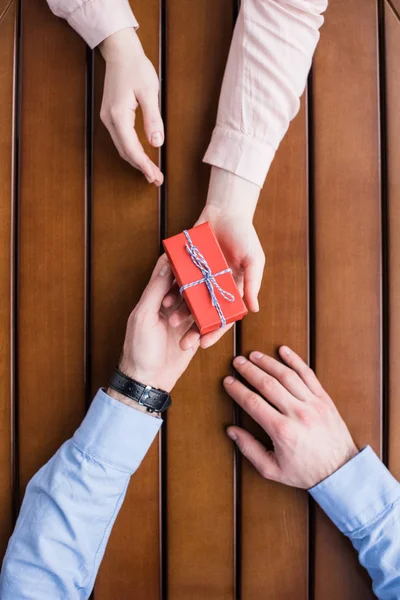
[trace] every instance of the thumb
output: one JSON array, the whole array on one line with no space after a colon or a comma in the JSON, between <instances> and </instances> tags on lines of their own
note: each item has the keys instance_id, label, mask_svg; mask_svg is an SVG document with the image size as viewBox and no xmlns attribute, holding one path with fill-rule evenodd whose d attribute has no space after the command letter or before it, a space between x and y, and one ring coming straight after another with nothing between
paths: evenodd
<instances>
[{"instance_id":1,"label":"thumb","mask_svg":"<svg viewBox=\"0 0 400 600\"><path fill-rule=\"evenodd\" d=\"M140 89L136 91L136 97L141 107L143 118L145 132L149 142L156 147L160 147L164 141L164 127L159 108L158 91L156 88L147 88L140 90Z\"/></svg>"},{"instance_id":2,"label":"thumb","mask_svg":"<svg viewBox=\"0 0 400 600\"><path fill-rule=\"evenodd\" d=\"M245 260L244 267L244 299L250 311L255 312L259 311L258 295L260 290L263 276L265 261L265 256L261 246L256 254Z\"/></svg>"},{"instance_id":3,"label":"thumb","mask_svg":"<svg viewBox=\"0 0 400 600\"><path fill-rule=\"evenodd\" d=\"M166 254L163 254L159 259L155 267L149 282L143 293L139 303L142 307L157 314L160 309L164 298L170 289L173 281L172 271Z\"/></svg>"},{"instance_id":4,"label":"thumb","mask_svg":"<svg viewBox=\"0 0 400 600\"><path fill-rule=\"evenodd\" d=\"M229 427L227 431L228 436L236 443L241 452L253 465L264 478L276 481L280 481L280 470L273 451L267 451L265 447L248 432L238 427Z\"/></svg>"}]
</instances>

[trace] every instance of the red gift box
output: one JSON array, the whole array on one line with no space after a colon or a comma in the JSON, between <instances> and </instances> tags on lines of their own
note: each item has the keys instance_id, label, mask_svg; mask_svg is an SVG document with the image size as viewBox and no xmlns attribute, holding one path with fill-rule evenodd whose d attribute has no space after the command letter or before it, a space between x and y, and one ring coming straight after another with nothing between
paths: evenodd
<instances>
[{"instance_id":1,"label":"red gift box","mask_svg":"<svg viewBox=\"0 0 400 600\"><path fill-rule=\"evenodd\" d=\"M164 240L163 244L179 287L198 282L206 277L207 267L215 279L208 279L208 286L204 281L183 290L183 296L202 335L208 333L221 327L224 318L227 324L241 319L248 312L237 288L231 272L219 273L229 268L220 246L210 225L206 222L187 231L190 239L189 242L184 232ZM199 259L204 258L206 263L202 271L196 263ZM211 285L219 308L212 303L212 292L209 288Z\"/></svg>"}]
</instances>

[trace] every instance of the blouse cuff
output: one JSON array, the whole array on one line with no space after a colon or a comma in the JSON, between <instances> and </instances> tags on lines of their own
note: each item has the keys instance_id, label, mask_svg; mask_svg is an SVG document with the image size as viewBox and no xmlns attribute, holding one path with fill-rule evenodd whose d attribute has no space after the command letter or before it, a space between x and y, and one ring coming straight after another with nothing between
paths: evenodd
<instances>
[{"instance_id":1,"label":"blouse cuff","mask_svg":"<svg viewBox=\"0 0 400 600\"><path fill-rule=\"evenodd\" d=\"M203 160L204 162L228 171L233 173L257 185L261 188L264 182L275 154L275 150L269 145L243 133L217 125L214 129L210 143Z\"/></svg>"},{"instance_id":2,"label":"blouse cuff","mask_svg":"<svg viewBox=\"0 0 400 600\"><path fill-rule=\"evenodd\" d=\"M67 17L67 21L92 49L98 45L108 37L120 30L132 27L138 29L138 23L131 10L128 0L120 0L116 3L115 0L89 0Z\"/></svg>"}]
</instances>

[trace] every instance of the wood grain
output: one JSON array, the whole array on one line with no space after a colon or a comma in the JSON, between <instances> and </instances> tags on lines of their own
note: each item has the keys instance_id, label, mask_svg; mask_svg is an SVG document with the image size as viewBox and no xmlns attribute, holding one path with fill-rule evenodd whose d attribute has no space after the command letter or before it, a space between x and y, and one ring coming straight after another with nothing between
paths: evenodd
<instances>
[{"instance_id":1,"label":"wood grain","mask_svg":"<svg viewBox=\"0 0 400 600\"><path fill-rule=\"evenodd\" d=\"M175 403L169 414L167 439L168 449L168 594L172 600L204 600L231 600L233 596L233 457L231 445L224 433L224 427L232 421L232 405L222 391L221 379L228 372L233 346L232 331L215 346L205 352L200 351L174 390ZM168 4L167 45L167 107L168 127L167 166L168 236L194 224L206 200L209 168L201 163L215 122L217 103L233 26L233 11L231 1L196 0L188 3L183 0L174 0Z\"/></svg>"},{"instance_id":2,"label":"wood grain","mask_svg":"<svg viewBox=\"0 0 400 600\"><path fill-rule=\"evenodd\" d=\"M388 449L389 467L396 478L400 479L400 442L398 433L400 424L400 409L398 398L400 387L400 376L398 366L398 360L400 349L400 242L398 234L400 223L400 147L399 143L400 127L400 23L390 7L386 3L385 8L386 71L387 153L387 169L388 219L389 229L388 233L389 255L389 310L390 317L389 346L389 378Z\"/></svg>"},{"instance_id":3,"label":"wood grain","mask_svg":"<svg viewBox=\"0 0 400 600\"><path fill-rule=\"evenodd\" d=\"M276 156L260 198L255 221L255 225L266 255L266 265L260 297L260 312L256 315L250 315L243 321L242 342L244 355L256 349L274 356L278 347L284 343L295 349L307 360L308 356L308 194L307 171L307 129L305 103L304 98L301 111L293 123ZM300 600L308 598L307 580L308 544L308 498L305 492L265 481L247 461L242 461L242 599L246 600L295 598ZM243 414L243 425L263 441L259 429ZM284 575L289 572L290 578Z\"/></svg>"},{"instance_id":4,"label":"wood grain","mask_svg":"<svg viewBox=\"0 0 400 600\"><path fill-rule=\"evenodd\" d=\"M381 450L381 323L380 286L381 274L379 136L376 3L372 0L356 0L351 3L339 0L331 5L314 64L313 91L313 155L315 246L315 313L312 317L315 334L315 369L321 381L331 395L360 447L370 443L379 454ZM350 549L350 544L318 510L315 523L315 597L326 600L372 598L371 584L365 571L359 566L356 553Z\"/></svg>"},{"instance_id":5,"label":"wood grain","mask_svg":"<svg viewBox=\"0 0 400 600\"><path fill-rule=\"evenodd\" d=\"M14 51L16 8L14 3L10 4L4 0L0 4L0 54L1 58L0 71L0 158L0 331L0 518L0 560L1 562L12 527L12 459L11 446L12 442L11 417L12 404L11 385L12 378L11 367L11 331L12 299L10 294L12 267L12 209L14 200L13 195L13 115Z\"/></svg>"},{"instance_id":6,"label":"wood grain","mask_svg":"<svg viewBox=\"0 0 400 600\"><path fill-rule=\"evenodd\" d=\"M96 64L93 199L92 289L93 295L92 340L93 393L101 386L105 385L119 357L123 342L127 318L137 302L147 282L158 257L158 193L156 187L148 185L142 174L132 168L120 158L99 116L104 76L104 61L97 55ZM95 600L127 599L131 598L155 600L159 597L159 483L158 442L155 442L132 481L125 502L115 525L98 578L95 590ZM135 5L135 13L140 23L140 35L147 54L156 67L158 63L158 0ZM143 128L139 123L139 136L144 141ZM151 151L152 160L157 161L157 151Z\"/></svg>"},{"instance_id":7,"label":"wood grain","mask_svg":"<svg viewBox=\"0 0 400 600\"><path fill-rule=\"evenodd\" d=\"M22 31L24 48L22 60L21 181L20 214L19 327L19 440L20 480L23 488L31 477L72 433L83 417L85 409L83 344L84 336L84 147L85 119L84 105L85 73L85 45L66 24L56 19L42 0L30 0L22 2Z\"/></svg>"}]
</instances>

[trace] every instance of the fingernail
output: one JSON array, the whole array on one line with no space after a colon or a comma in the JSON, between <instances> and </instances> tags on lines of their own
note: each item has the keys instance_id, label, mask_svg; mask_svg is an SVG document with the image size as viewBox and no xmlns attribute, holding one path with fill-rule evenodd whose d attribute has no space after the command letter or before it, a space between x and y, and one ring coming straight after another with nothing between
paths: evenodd
<instances>
[{"instance_id":1,"label":"fingernail","mask_svg":"<svg viewBox=\"0 0 400 600\"><path fill-rule=\"evenodd\" d=\"M235 431L228 430L227 433L228 436L234 441L235 441L239 438L238 437Z\"/></svg>"},{"instance_id":2,"label":"fingernail","mask_svg":"<svg viewBox=\"0 0 400 600\"><path fill-rule=\"evenodd\" d=\"M250 358L255 359L260 359L264 356L263 355L261 352L255 351L250 353Z\"/></svg>"},{"instance_id":3,"label":"fingernail","mask_svg":"<svg viewBox=\"0 0 400 600\"><path fill-rule=\"evenodd\" d=\"M281 352L285 355L287 356L291 354L291 350L286 346L282 346L281 348Z\"/></svg>"},{"instance_id":4,"label":"fingernail","mask_svg":"<svg viewBox=\"0 0 400 600\"><path fill-rule=\"evenodd\" d=\"M246 361L246 360L243 356L239 356L235 358L233 362L234 362L235 365L241 365L245 363Z\"/></svg>"},{"instance_id":5,"label":"fingernail","mask_svg":"<svg viewBox=\"0 0 400 600\"><path fill-rule=\"evenodd\" d=\"M227 385L229 385L233 384L235 380L234 377L230 376L228 376L224 379L224 383Z\"/></svg>"},{"instance_id":6,"label":"fingernail","mask_svg":"<svg viewBox=\"0 0 400 600\"><path fill-rule=\"evenodd\" d=\"M164 265L160 271L160 275L163 276L165 276L170 273L170 266L168 263Z\"/></svg>"},{"instance_id":7,"label":"fingernail","mask_svg":"<svg viewBox=\"0 0 400 600\"><path fill-rule=\"evenodd\" d=\"M163 140L163 138L161 132L154 132L151 137L151 141L154 146L159 146L162 144Z\"/></svg>"}]
</instances>

